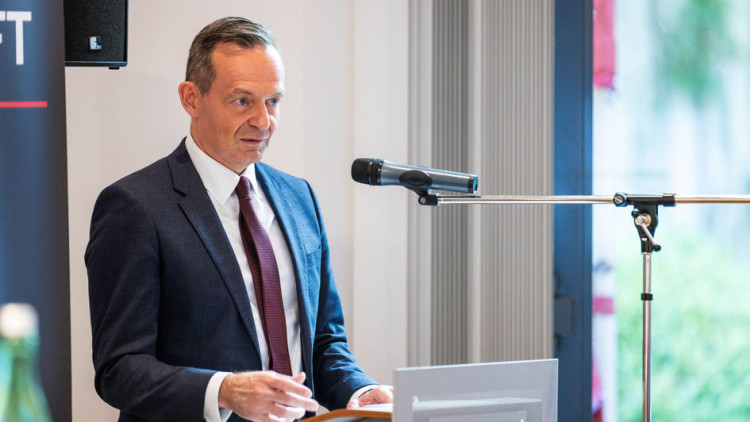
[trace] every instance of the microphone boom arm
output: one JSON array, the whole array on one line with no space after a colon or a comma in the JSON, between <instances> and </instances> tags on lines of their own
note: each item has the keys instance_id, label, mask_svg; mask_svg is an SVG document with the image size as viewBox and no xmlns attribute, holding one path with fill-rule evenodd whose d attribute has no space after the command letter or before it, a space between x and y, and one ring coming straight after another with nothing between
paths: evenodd
<instances>
[{"instance_id":1,"label":"microphone boom arm","mask_svg":"<svg viewBox=\"0 0 750 422\"><path fill-rule=\"evenodd\" d=\"M434 204L419 202L423 205L460 204L527 204L531 203L552 204L611 204L618 206L632 205L640 195L630 195L619 193L613 196L595 195L536 195L532 196L514 195L443 195L435 194ZM680 196L672 194L665 195L673 195L675 204L683 203L688 204L707 203L720 204L750 204L750 195L714 195ZM631 202L621 203L615 201L622 195ZM665 203L657 205L672 206ZM662 198L664 194L657 197Z\"/></svg>"},{"instance_id":2,"label":"microphone boom arm","mask_svg":"<svg viewBox=\"0 0 750 422\"><path fill-rule=\"evenodd\" d=\"M642 357L643 381L643 396L642 421L651 422L651 307L653 299L651 272L651 254L662 249L653 237L658 221L658 206L674 206L678 203L695 204L750 204L750 195L724 195L678 196L674 194L652 195L632 195L617 193L613 196L587 196L565 195L532 196L494 195L490 196L472 195L442 195L425 192L419 196L419 204L437 206L441 204L578 204L586 205L599 204L612 204L618 207L633 205L634 209L631 214L640 239L643 258L643 291L641 295L643 310L643 353Z\"/></svg>"}]
</instances>

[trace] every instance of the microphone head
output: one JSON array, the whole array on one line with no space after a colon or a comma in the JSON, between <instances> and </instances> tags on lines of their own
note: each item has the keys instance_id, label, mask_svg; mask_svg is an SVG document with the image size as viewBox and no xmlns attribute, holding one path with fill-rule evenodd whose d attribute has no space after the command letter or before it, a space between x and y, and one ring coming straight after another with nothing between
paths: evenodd
<instances>
[{"instance_id":1,"label":"microphone head","mask_svg":"<svg viewBox=\"0 0 750 422\"><path fill-rule=\"evenodd\" d=\"M380 171L383 161L382 159L364 158L358 158L353 161L351 169L351 175L353 180L359 183L374 185L380 185Z\"/></svg>"}]
</instances>

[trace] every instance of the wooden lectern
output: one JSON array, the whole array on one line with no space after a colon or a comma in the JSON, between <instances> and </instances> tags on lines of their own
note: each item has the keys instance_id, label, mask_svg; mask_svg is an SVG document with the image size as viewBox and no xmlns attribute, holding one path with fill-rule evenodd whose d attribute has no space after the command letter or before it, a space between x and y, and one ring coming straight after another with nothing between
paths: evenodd
<instances>
[{"instance_id":1,"label":"wooden lectern","mask_svg":"<svg viewBox=\"0 0 750 422\"><path fill-rule=\"evenodd\" d=\"M309 419L305 419L305 422L321 422L325 421L336 422L369 422L367 421L377 422L390 421L392 416L391 412L384 411L362 410L358 410L338 409Z\"/></svg>"}]
</instances>

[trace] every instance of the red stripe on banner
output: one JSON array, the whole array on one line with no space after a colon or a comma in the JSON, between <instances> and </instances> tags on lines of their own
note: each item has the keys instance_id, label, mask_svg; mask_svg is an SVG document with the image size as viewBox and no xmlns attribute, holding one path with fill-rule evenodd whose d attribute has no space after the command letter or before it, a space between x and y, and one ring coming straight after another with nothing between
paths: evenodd
<instances>
[{"instance_id":1,"label":"red stripe on banner","mask_svg":"<svg viewBox=\"0 0 750 422\"><path fill-rule=\"evenodd\" d=\"M0 101L0 108L47 108L48 104L47 101Z\"/></svg>"}]
</instances>

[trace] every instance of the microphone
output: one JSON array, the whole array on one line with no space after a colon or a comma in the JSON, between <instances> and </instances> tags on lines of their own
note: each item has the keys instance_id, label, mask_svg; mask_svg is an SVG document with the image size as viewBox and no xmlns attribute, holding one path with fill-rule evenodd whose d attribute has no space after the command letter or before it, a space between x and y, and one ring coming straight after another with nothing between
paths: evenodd
<instances>
[{"instance_id":1,"label":"microphone","mask_svg":"<svg viewBox=\"0 0 750 422\"><path fill-rule=\"evenodd\" d=\"M352 163L351 174L354 181L365 184L386 186L387 185L400 185L421 194L425 194L431 189L474 194L478 185L478 179L476 175L416 166L395 164L381 159L365 158L358 158Z\"/></svg>"}]
</instances>

